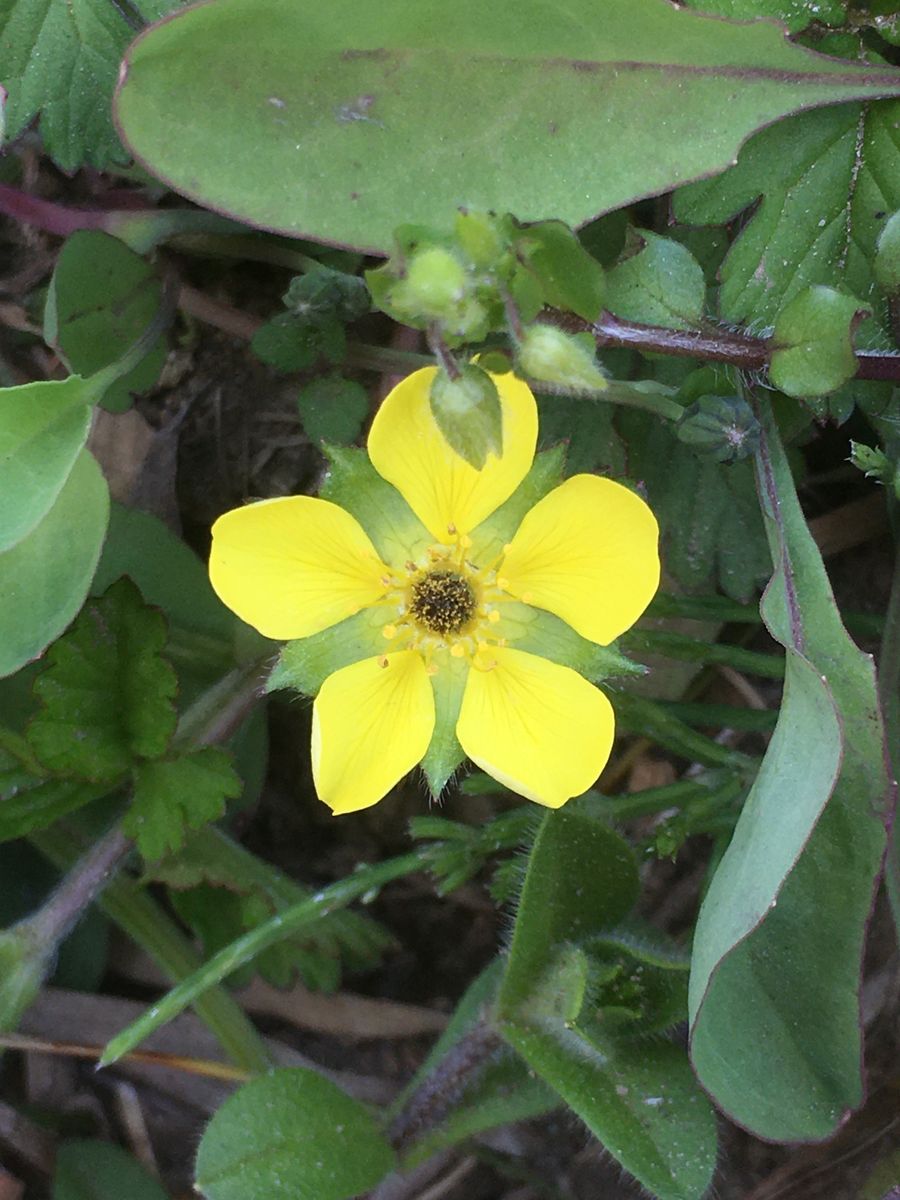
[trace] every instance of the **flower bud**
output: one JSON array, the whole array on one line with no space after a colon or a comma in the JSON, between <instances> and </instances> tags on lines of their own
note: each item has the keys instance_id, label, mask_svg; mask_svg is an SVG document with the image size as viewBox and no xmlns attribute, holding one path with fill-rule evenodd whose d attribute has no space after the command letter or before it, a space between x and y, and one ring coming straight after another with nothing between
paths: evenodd
<instances>
[{"instance_id":1,"label":"flower bud","mask_svg":"<svg viewBox=\"0 0 900 1200\"><path fill-rule=\"evenodd\" d=\"M467 275L462 263L450 252L440 247L434 246L415 252L408 265L404 291L404 301L424 315L439 318L444 316L464 298L467 285Z\"/></svg>"},{"instance_id":2,"label":"flower bud","mask_svg":"<svg viewBox=\"0 0 900 1200\"><path fill-rule=\"evenodd\" d=\"M467 211L460 211L457 215L455 223L455 233L460 246L475 267L482 270L496 268L508 249L508 240L503 236L497 216L488 213Z\"/></svg>"},{"instance_id":3,"label":"flower bud","mask_svg":"<svg viewBox=\"0 0 900 1200\"><path fill-rule=\"evenodd\" d=\"M523 374L533 379L575 389L590 390L606 389L607 381L597 364L592 350L577 337L566 333L555 326L544 324L536 324L527 329L518 350L518 365Z\"/></svg>"},{"instance_id":4,"label":"flower bud","mask_svg":"<svg viewBox=\"0 0 900 1200\"><path fill-rule=\"evenodd\" d=\"M484 466L488 452L493 451L498 457L502 452L502 411L498 390L490 376L483 370L472 363L462 368L458 378L452 379L443 370L437 373L431 385L430 396L431 411L443 435L454 451L478 470Z\"/></svg>"},{"instance_id":5,"label":"flower bud","mask_svg":"<svg viewBox=\"0 0 900 1200\"><path fill-rule=\"evenodd\" d=\"M699 455L723 463L733 463L754 453L759 443L760 427L749 405L739 396L724 396L712 394L701 396L685 409L676 427L676 434L680 441L690 446Z\"/></svg>"}]
</instances>

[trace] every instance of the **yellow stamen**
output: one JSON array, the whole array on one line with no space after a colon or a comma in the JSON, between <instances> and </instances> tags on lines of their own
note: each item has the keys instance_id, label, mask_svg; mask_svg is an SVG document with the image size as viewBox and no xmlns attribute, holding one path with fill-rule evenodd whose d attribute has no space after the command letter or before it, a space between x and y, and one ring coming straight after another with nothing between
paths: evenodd
<instances>
[{"instance_id":1,"label":"yellow stamen","mask_svg":"<svg viewBox=\"0 0 900 1200\"><path fill-rule=\"evenodd\" d=\"M466 652L464 644L460 642L455 642L450 648L450 655L456 658L461 658L465 657Z\"/></svg>"},{"instance_id":2,"label":"yellow stamen","mask_svg":"<svg viewBox=\"0 0 900 1200\"><path fill-rule=\"evenodd\" d=\"M383 670L389 666L389 661L387 655L383 655L378 660L379 665Z\"/></svg>"},{"instance_id":3,"label":"yellow stamen","mask_svg":"<svg viewBox=\"0 0 900 1200\"><path fill-rule=\"evenodd\" d=\"M491 609L487 614L487 618L490 623L494 624L498 623L501 619L501 615L499 611L495 609Z\"/></svg>"},{"instance_id":4,"label":"yellow stamen","mask_svg":"<svg viewBox=\"0 0 900 1200\"><path fill-rule=\"evenodd\" d=\"M391 640L397 636L397 627L392 624L386 624L382 629L382 636L387 640Z\"/></svg>"}]
</instances>

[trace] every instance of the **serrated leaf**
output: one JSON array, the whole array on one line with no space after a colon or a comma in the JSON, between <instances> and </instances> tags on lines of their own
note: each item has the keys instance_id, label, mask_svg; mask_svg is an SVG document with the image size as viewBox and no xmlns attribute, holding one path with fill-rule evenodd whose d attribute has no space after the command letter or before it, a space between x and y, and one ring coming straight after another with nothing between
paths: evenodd
<instances>
[{"instance_id":1,"label":"serrated leaf","mask_svg":"<svg viewBox=\"0 0 900 1200\"><path fill-rule=\"evenodd\" d=\"M787 460L772 415L760 406L765 438L759 458L760 492L776 570L761 607L767 626L788 654L785 696L778 723L730 844L708 889L695 932L690 991L692 1060L704 1087L730 1116L758 1135L774 1141L825 1140L863 1100L859 995L863 944L886 843L885 826L894 803L872 660L856 648L840 621L823 563L800 508Z\"/></svg>"},{"instance_id":2,"label":"serrated leaf","mask_svg":"<svg viewBox=\"0 0 900 1200\"><path fill-rule=\"evenodd\" d=\"M180 756L143 762L135 765L132 802L123 820L123 830L134 839L143 858L151 862L183 847L188 829L198 829L224 815L226 800L236 798L241 792L241 781L235 772L228 754L215 747L205 747Z\"/></svg>"},{"instance_id":3,"label":"serrated leaf","mask_svg":"<svg viewBox=\"0 0 900 1200\"><path fill-rule=\"evenodd\" d=\"M835 60L790 44L772 23L728 24L655 0L577 0L573 3L522 0L511 23L505 10L461 0L450 11L438 0L387 0L375 6L340 0L323 9L309 0L219 0L215 5L195 7L144 34L129 49L116 102L118 124L131 149L149 169L192 198L260 226L378 252L389 251L398 218L440 228L455 207L514 213L525 222L552 215L574 227L605 211L726 166L750 132L802 107L900 92L897 71ZM584 148L603 145L602 170Z\"/></svg>"},{"instance_id":4,"label":"serrated leaf","mask_svg":"<svg viewBox=\"0 0 900 1200\"><path fill-rule=\"evenodd\" d=\"M0 493L4 498L0 527L0 551L9 549L32 531L53 505L65 483L87 438L91 415L89 390L82 378L71 377L62 381L40 382L0 390Z\"/></svg>"},{"instance_id":5,"label":"serrated leaf","mask_svg":"<svg viewBox=\"0 0 900 1200\"><path fill-rule=\"evenodd\" d=\"M822 286L815 286L798 293L779 313L776 319L773 339L778 348L770 355L769 376L773 385L789 396L800 398L824 396L849 381L856 373L858 366L853 347L852 332L858 320L868 312L855 298Z\"/></svg>"},{"instance_id":6,"label":"serrated leaf","mask_svg":"<svg viewBox=\"0 0 900 1200\"><path fill-rule=\"evenodd\" d=\"M29 725L28 739L39 760L50 770L91 781L116 782L139 759L164 755L175 728L176 714L173 702L177 684L172 667L160 656L168 637L163 615L145 605L135 585L123 578L98 599L90 602L66 636L55 643L48 656L48 667L37 679L33 688L43 707Z\"/></svg>"},{"instance_id":7,"label":"serrated leaf","mask_svg":"<svg viewBox=\"0 0 900 1200\"><path fill-rule=\"evenodd\" d=\"M63 246L56 263L48 292L44 323L44 339L59 348L74 372L88 376L122 358L143 334L160 308L163 292L158 278L148 263L117 238L95 230L81 230L72 235ZM130 406L132 393L146 391L155 383L165 359L165 347L161 336L139 364L124 376L111 382L103 398L104 407L119 412Z\"/></svg>"},{"instance_id":8,"label":"serrated leaf","mask_svg":"<svg viewBox=\"0 0 900 1200\"><path fill-rule=\"evenodd\" d=\"M319 335L317 330L307 322L298 318L293 313L282 313L263 324L254 334L251 343L253 350L261 361L281 372L288 373L307 369L313 366L318 356Z\"/></svg>"},{"instance_id":9,"label":"serrated leaf","mask_svg":"<svg viewBox=\"0 0 900 1200\"><path fill-rule=\"evenodd\" d=\"M395 1155L365 1108L323 1077L305 1069L281 1069L252 1081L230 1097L214 1116L201 1139L196 1166L196 1188L209 1200L351 1200L375 1186L395 1165Z\"/></svg>"},{"instance_id":10,"label":"serrated leaf","mask_svg":"<svg viewBox=\"0 0 900 1200\"><path fill-rule=\"evenodd\" d=\"M678 442L674 432L658 421L650 422L641 414L621 414L618 424L628 443L628 475L642 482L662 531L662 554L667 569L687 591L711 590L717 582L727 596L746 601L769 574L770 563L750 462L725 465L699 459L690 448Z\"/></svg>"},{"instance_id":11,"label":"serrated leaf","mask_svg":"<svg viewBox=\"0 0 900 1200\"><path fill-rule=\"evenodd\" d=\"M705 305L706 285L703 270L685 245L643 230L636 235L643 244L638 250L615 265L607 274L605 303L609 311L624 319L679 329L693 328L700 322Z\"/></svg>"},{"instance_id":12,"label":"serrated leaf","mask_svg":"<svg viewBox=\"0 0 900 1200\"><path fill-rule=\"evenodd\" d=\"M66 481L51 507L26 537L0 555L0 677L10 675L43 652L47 645L66 628L83 603L98 561L108 521L109 495L105 480L89 451L81 450ZM72 513L78 513L78 521L72 521Z\"/></svg>"},{"instance_id":13,"label":"serrated leaf","mask_svg":"<svg viewBox=\"0 0 900 1200\"><path fill-rule=\"evenodd\" d=\"M140 1163L120 1147L112 1143L79 1139L64 1141L57 1150L52 1200L120 1200L127 1196L129 1200L168 1200L168 1194Z\"/></svg>"},{"instance_id":14,"label":"serrated leaf","mask_svg":"<svg viewBox=\"0 0 900 1200\"><path fill-rule=\"evenodd\" d=\"M882 287L891 292L900 291L900 209L891 215L878 238L874 268L875 276Z\"/></svg>"},{"instance_id":15,"label":"serrated leaf","mask_svg":"<svg viewBox=\"0 0 900 1200\"><path fill-rule=\"evenodd\" d=\"M0 750L0 843L20 838L32 832L46 828L60 818L77 810L106 793L106 786L78 783L61 779L42 779L30 775L21 768L12 764Z\"/></svg>"},{"instance_id":16,"label":"serrated leaf","mask_svg":"<svg viewBox=\"0 0 900 1200\"><path fill-rule=\"evenodd\" d=\"M54 0L0 0L0 83L8 90L6 136L12 140L40 113L40 131L49 154L64 170L74 170L86 163L100 167L128 161L112 125L111 98L120 59L134 32L115 5L105 0L70 0L61 4ZM133 0L134 8L149 20L157 19L176 6L179 0Z\"/></svg>"},{"instance_id":17,"label":"serrated leaf","mask_svg":"<svg viewBox=\"0 0 900 1200\"><path fill-rule=\"evenodd\" d=\"M675 194L674 211L678 219L689 224L724 224L759 198L759 207L737 237L722 266L718 311L725 320L739 324L771 325L780 309L805 287L820 284L845 289L873 308L883 324L886 314L872 273L876 242L891 213L900 207L900 173L897 169L900 104L893 100L868 106L842 105L800 115L755 135L742 149L735 167L714 179L690 185Z\"/></svg>"},{"instance_id":18,"label":"serrated leaf","mask_svg":"<svg viewBox=\"0 0 900 1200\"><path fill-rule=\"evenodd\" d=\"M297 399L298 412L305 431L312 440L345 445L356 441L360 434L370 406L368 392L358 383L336 374L327 376L320 376L301 389Z\"/></svg>"}]
</instances>

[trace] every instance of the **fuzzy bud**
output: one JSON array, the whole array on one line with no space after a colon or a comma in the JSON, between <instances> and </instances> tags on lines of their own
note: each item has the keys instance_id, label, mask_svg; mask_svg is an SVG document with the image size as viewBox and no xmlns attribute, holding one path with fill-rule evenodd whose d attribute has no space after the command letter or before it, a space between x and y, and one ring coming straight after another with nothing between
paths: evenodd
<instances>
[{"instance_id":1,"label":"fuzzy bud","mask_svg":"<svg viewBox=\"0 0 900 1200\"><path fill-rule=\"evenodd\" d=\"M586 345L577 335L570 335L552 325L536 324L526 330L518 351L518 365L521 372L532 379L574 389L595 391L607 388L607 381L596 362L591 346Z\"/></svg>"}]
</instances>

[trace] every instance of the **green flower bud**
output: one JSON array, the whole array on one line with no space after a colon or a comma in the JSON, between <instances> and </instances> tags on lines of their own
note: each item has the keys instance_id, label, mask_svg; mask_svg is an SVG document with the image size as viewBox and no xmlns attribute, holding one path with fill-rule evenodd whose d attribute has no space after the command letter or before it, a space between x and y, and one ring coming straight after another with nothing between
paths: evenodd
<instances>
[{"instance_id":1,"label":"green flower bud","mask_svg":"<svg viewBox=\"0 0 900 1200\"><path fill-rule=\"evenodd\" d=\"M502 451L502 412L498 390L490 376L483 370L471 363L462 368L458 378L452 379L443 371L438 372L431 385L430 396L431 410L443 435L453 450L478 470L484 466L489 450L499 456Z\"/></svg>"},{"instance_id":2,"label":"green flower bud","mask_svg":"<svg viewBox=\"0 0 900 1200\"><path fill-rule=\"evenodd\" d=\"M570 335L554 326L543 324L536 324L527 329L518 351L518 366L522 373L533 379L575 389L590 390L606 389L607 381L596 363L592 348L586 345L576 336Z\"/></svg>"},{"instance_id":3,"label":"green flower bud","mask_svg":"<svg viewBox=\"0 0 900 1200\"><path fill-rule=\"evenodd\" d=\"M464 299L468 281L464 266L452 253L440 247L430 247L416 252L409 262L404 291L404 301L423 315L439 318L444 316Z\"/></svg>"},{"instance_id":4,"label":"green flower bud","mask_svg":"<svg viewBox=\"0 0 900 1200\"><path fill-rule=\"evenodd\" d=\"M749 405L738 396L703 395L686 408L676 427L676 434L679 440L690 446L698 455L724 463L732 463L753 454L759 445L760 427Z\"/></svg>"},{"instance_id":5,"label":"green flower bud","mask_svg":"<svg viewBox=\"0 0 900 1200\"><path fill-rule=\"evenodd\" d=\"M479 269L496 269L508 249L508 239L504 237L497 217L488 213L465 211L460 211L457 215L455 223L455 233L460 246L474 266Z\"/></svg>"},{"instance_id":6,"label":"green flower bud","mask_svg":"<svg viewBox=\"0 0 900 1200\"><path fill-rule=\"evenodd\" d=\"M900 462L894 463L883 450L850 440L851 452L850 461L854 466L863 471L866 476L872 478L885 485L892 486L896 496L900 499Z\"/></svg>"},{"instance_id":7,"label":"green flower bud","mask_svg":"<svg viewBox=\"0 0 900 1200\"><path fill-rule=\"evenodd\" d=\"M49 967L52 954L38 945L29 923L25 921L0 934L0 1031L15 1030L21 1016L37 996Z\"/></svg>"}]
</instances>

